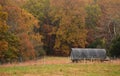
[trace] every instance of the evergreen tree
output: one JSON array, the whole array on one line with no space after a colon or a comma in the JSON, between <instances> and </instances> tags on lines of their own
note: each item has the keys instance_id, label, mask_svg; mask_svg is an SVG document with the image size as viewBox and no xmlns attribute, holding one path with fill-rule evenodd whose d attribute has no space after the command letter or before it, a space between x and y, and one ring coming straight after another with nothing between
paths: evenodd
<instances>
[{"instance_id":1,"label":"evergreen tree","mask_svg":"<svg viewBox=\"0 0 120 76\"><path fill-rule=\"evenodd\" d=\"M113 56L118 57L120 57L120 36L116 37L112 42L111 49L110 47L110 52L111 56L115 57Z\"/></svg>"}]
</instances>

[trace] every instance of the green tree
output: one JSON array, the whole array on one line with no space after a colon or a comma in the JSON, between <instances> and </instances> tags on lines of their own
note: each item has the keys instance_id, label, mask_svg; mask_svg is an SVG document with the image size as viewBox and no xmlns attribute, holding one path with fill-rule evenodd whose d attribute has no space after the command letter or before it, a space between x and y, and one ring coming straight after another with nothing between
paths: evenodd
<instances>
[{"instance_id":1,"label":"green tree","mask_svg":"<svg viewBox=\"0 0 120 76\"><path fill-rule=\"evenodd\" d=\"M110 55L114 57L115 56L116 57L120 57L120 36L116 37L112 42L112 44L110 50Z\"/></svg>"},{"instance_id":2,"label":"green tree","mask_svg":"<svg viewBox=\"0 0 120 76\"><path fill-rule=\"evenodd\" d=\"M40 22L42 23L44 19L45 19L49 12L50 11L49 6L50 5L49 0L28 0L24 6L23 7L31 13L37 18L42 21Z\"/></svg>"},{"instance_id":3,"label":"green tree","mask_svg":"<svg viewBox=\"0 0 120 76\"><path fill-rule=\"evenodd\" d=\"M98 46L94 44L98 44L98 41L99 39L100 41L105 38L103 37L105 36L101 35L100 21L100 20L102 13L101 9L97 1L96 0L92 2L86 6L86 13L87 15L85 21L86 19L85 24L86 22L86 27L88 31L87 38L88 46L89 48L92 44L92 48L94 45L94 48L97 48L95 46ZM97 38L98 40L96 40Z\"/></svg>"},{"instance_id":4,"label":"green tree","mask_svg":"<svg viewBox=\"0 0 120 76\"><path fill-rule=\"evenodd\" d=\"M100 18L101 14L101 10L100 6L96 3L92 4L89 4L86 8L87 17L86 18L86 26L89 28L96 28L98 24L98 22Z\"/></svg>"}]
</instances>

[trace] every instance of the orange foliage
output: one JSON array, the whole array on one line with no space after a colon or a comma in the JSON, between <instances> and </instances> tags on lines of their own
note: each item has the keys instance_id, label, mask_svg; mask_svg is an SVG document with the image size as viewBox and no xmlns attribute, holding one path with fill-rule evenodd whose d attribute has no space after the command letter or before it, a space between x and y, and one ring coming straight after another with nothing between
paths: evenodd
<instances>
[{"instance_id":1,"label":"orange foliage","mask_svg":"<svg viewBox=\"0 0 120 76\"><path fill-rule=\"evenodd\" d=\"M6 5L8 6L4 6L4 12L5 10L8 14L8 19L7 24L10 25L10 31L17 35L20 39L21 49L20 48L21 52L21 53L24 59L26 60L30 59L35 58L35 52L34 47L30 39L32 38L30 37L34 34L33 31L34 27L35 27L39 28L38 23L38 22L31 14L20 8L16 6L10 5Z\"/></svg>"}]
</instances>

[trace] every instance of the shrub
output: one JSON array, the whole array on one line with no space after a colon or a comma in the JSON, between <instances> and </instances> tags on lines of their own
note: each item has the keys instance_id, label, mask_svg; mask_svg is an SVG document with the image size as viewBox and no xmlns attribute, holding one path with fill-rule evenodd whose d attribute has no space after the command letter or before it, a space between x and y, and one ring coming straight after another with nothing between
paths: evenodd
<instances>
[{"instance_id":1,"label":"shrub","mask_svg":"<svg viewBox=\"0 0 120 76\"><path fill-rule=\"evenodd\" d=\"M120 36L118 37L116 37L112 42L110 49L110 54L111 56L120 57Z\"/></svg>"}]
</instances>

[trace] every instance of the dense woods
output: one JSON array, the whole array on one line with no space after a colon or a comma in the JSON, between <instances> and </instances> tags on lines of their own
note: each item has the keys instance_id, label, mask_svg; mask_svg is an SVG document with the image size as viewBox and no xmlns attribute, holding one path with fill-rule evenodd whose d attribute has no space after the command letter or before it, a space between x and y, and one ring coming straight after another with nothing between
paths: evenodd
<instances>
[{"instance_id":1,"label":"dense woods","mask_svg":"<svg viewBox=\"0 0 120 76\"><path fill-rule=\"evenodd\" d=\"M70 56L69 55L72 47L73 48L103 48L107 49L108 55L111 56L115 56L119 57L120 55L120 10L120 0L13 0L0 0L0 63L14 62L19 61L24 61L38 58L44 55Z\"/></svg>"}]
</instances>

